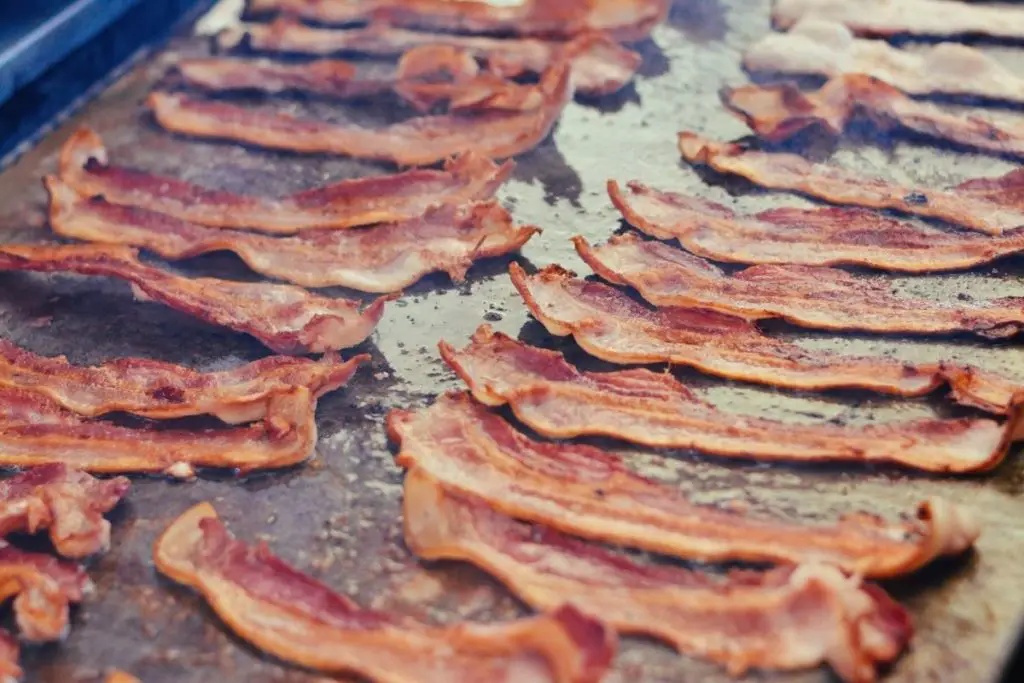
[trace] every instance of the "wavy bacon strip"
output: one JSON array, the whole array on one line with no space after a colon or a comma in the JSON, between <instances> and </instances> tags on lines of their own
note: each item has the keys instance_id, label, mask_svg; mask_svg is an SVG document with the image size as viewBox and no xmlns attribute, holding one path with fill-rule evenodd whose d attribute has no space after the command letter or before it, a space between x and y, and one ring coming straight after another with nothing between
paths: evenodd
<instances>
[{"instance_id":1,"label":"wavy bacon strip","mask_svg":"<svg viewBox=\"0 0 1024 683\"><path fill-rule=\"evenodd\" d=\"M546 528L519 523L499 513L479 498L449 490L421 469L411 471L405 480L403 517L407 547L426 560L466 560L493 575L534 608L549 612L567 600L615 627L620 633L648 635L667 641L683 653L710 659L727 667L730 673L739 676L751 668L793 670L828 664L846 681L875 681L876 667L892 661L905 649L913 632L908 613L880 589L827 565L811 564L765 572L735 571L719 582L693 570L639 564L626 557Z\"/></svg>"},{"instance_id":2,"label":"wavy bacon strip","mask_svg":"<svg viewBox=\"0 0 1024 683\"><path fill-rule=\"evenodd\" d=\"M980 531L968 515L950 504L935 499L920 506L917 520L888 524L874 516L857 514L832 524L803 524L760 518L729 510L692 504L676 489L632 473L617 455L589 446L535 441L514 429L510 424L463 393L442 395L431 407L416 411L393 410L387 417L388 435L401 446L396 460L401 467L423 470L452 491L477 496L497 511L583 537L703 561L738 561L795 563L824 561L867 576L883 577L907 574L941 556L961 553L972 545Z\"/></svg>"},{"instance_id":3,"label":"wavy bacon strip","mask_svg":"<svg viewBox=\"0 0 1024 683\"><path fill-rule=\"evenodd\" d=\"M772 18L776 27L784 29L809 16L818 17L841 23L858 35L878 36L911 35L941 37L976 35L1008 39L1024 39L1024 10L1009 4L987 5L983 3L965 2L957 0L862 0L854 4L843 0L776 0L773 5Z\"/></svg>"},{"instance_id":4,"label":"wavy bacon strip","mask_svg":"<svg viewBox=\"0 0 1024 683\"><path fill-rule=\"evenodd\" d=\"M986 419L920 420L871 425L793 424L742 415L698 398L670 374L638 369L602 373L580 372L558 353L529 346L484 326L476 331L469 346L459 351L442 341L440 345L441 356L468 386L477 400L489 406L509 405L517 418L542 435L560 439L584 436L605 436L653 447L695 449L729 457L790 461L890 462L924 471L965 473L990 470L1003 461L1021 423L1018 412L1002 424Z\"/></svg>"},{"instance_id":5,"label":"wavy bacon strip","mask_svg":"<svg viewBox=\"0 0 1024 683\"><path fill-rule=\"evenodd\" d=\"M711 141L689 132L678 134L681 155L691 164L708 166L717 172L738 175L766 188L793 191L833 203L896 210L909 214L939 219L992 235L999 235L1024 226L1024 192L1024 169L1017 169L997 178L984 178L967 181L950 189L906 187L876 178L867 178L834 166L813 163L795 154L766 152L749 149L737 144Z\"/></svg>"},{"instance_id":6,"label":"wavy bacon strip","mask_svg":"<svg viewBox=\"0 0 1024 683\"><path fill-rule=\"evenodd\" d=\"M321 353L354 346L367 339L383 315L385 302L394 297L380 297L361 311L357 301L319 296L298 287L267 283L243 283L211 278L186 278L139 262L135 249L104 245L37 246L33 245L0 245L0 270L17 270L53 273L60 272L112 277L130 282L138 299L156 301L205 321L251 335L279 354Z\"/></svg>"},{"instance_id":7,"label":"wavy bacon strip","mask_svg":"<svg viewBox=\"0 0 1024 683\"><path fill-rule=\"evenodd\" d=\"M91 589L91 583L83 569L76 564L59 560L49 555L22 551L0 541L0 603L13 598L13 609L21 640L38 643L63 640L70 628L69 620L70 604L81 602L87 591Z\"/></svg>"},{"instance_id":8,"label":"wavy bacon strip","mask_svg":"<svg viewBox=\"0 0 1024 683\"><path fill-rule=\"evenodd\" d=\"M668 363L686 365L717 376L796 389L858 388L903 396L922 396L948 384L956 401L1003 415L1012 410L1020 386L1007 379L977 370L950 365L910 365L885 358L868 358L805 350L794 344L768 337L744 318L705 309L667 307L652 311L628 297L625 293L602 283L574 279L573 274L557 266L550 266L530 277L515 262L510 266L511 279L531 312L552 335L571 335L587 353L612 363Z\"/></svg>"},{"instance_id":9,"label":"wavy bacon strip","mask_svg":"<svg viewBox=\"0 0 1024 683\"><path fill-rule=\"evenodd\" d=\"M971 268L1024 250L1024 231L1013 231L997 236L940 230L896 219L868 209L828 207L816 209L786 208L773 209L753 215L737 215L727 207L701 198L656 190L636 181L630 181L624 191L615 180L608 180L608 194L627 222L647 234L662 240L677 240L687 251L718 261L733 263L820 266L848 265L915 273L941 272Z\"/></svg>"},{"instance_id":10,"label":"wavy bacon strip","mask_svg":"<svg viewBox=\"0 0 1024 683\"><path fill-rule=\"evenodd\" d=\"M508 161L500 166L472 152L460 155L445 162L443 170L418 169L392 175L345 180L278 199L263 198L213 190L175 179L109 165L107 151L98 135L85 127L74 132L60 151L60 178L84 197L101 196L112 203L139 207L212 227L245 228L269 233L290 234L313 227L345 228L417 217L433 204L444 203L458 204L490 197L511 173L515 163Z\"/></svg>"},{"instance_id":11,"label":"wavy bacon strip","mask_svg":"<svg viewBox=\"0 0 1024 683\"><path fill-rule=\"evenodd\" d=\"M723 103L745 121L759 137L774 142L786 140L809 128L823 129L836 136L840 136L852 120L863 114L885 127L902 127L910 132L997 154L1024 156L1024 126L1001 126L981 118L951 114L933 105L916 101L901 93L898 89L872 77L861 74L848 74L831 79L818 91L806 94L794 85L787 83L767 86L749 85L725 90L722 94Z\"/></svg>"},{"instance_id":12,"label":"wavy bacon strip","mask_svg":"<svg viewBox=\"0 0 1024 683\"><path fill-rule=\"evenodd\" d=\"M631 286L653 305L700 307L733 314L748 320L781 319L803 327L826 330L889 333L941 334L969 332L991 339L1014 337L1024 329L1024 298L1008 297L971 305L953 305L894 295L890 280L882 277L857 275L838 269L802 266L754 266L730 275L704 259L660 242L642 240L636 234L612 237L605 245L593 247L582 237L572 238L580 257L600 276L611 283Z\"/></svg>"},{"instance_id":13,"label":"wavy bacon strip","mask_svg":"<svg viewBox=\"0 0 1024 683\"><path fill-rule=\"evenodd\" d=\"M475 260L504 255L519 249L541 229L530 226L514 227L511 214L496 202L430 208L419 218L358 230L308 230L292 237L272 237L197 225L140 208L110 204L101 199L85 199L53 176L45 179L50 195L50 226L61 236L99 243L128 245L145 248L167 259L182 259L217 251L232 251L256 272L307 287L343 286L369 292L396 292L434 271L442 271L461 282Z\"/></svg>"},{"instance_id":14,"label":"wavy bacon strip","mask_svg":"<svg viewBox=\"0 0 1024 683\"><path fill-rule=\"evenodd\" d=\"M535 681L539 683L597 683L605 673L615 652L614 634L603 625L566 605L550 615L495 625L462 624L445 627L428 626L362 608L343 595L290 567L272 554L265 544L249 546L231 537L212 506L204 502L186 511L158 538L153 551L157 568L172 580L196 589L234 632L258 648L290 663L330 673L353 673L379 683L473 683L487 681Z\"/></svg>"}]
</instances>

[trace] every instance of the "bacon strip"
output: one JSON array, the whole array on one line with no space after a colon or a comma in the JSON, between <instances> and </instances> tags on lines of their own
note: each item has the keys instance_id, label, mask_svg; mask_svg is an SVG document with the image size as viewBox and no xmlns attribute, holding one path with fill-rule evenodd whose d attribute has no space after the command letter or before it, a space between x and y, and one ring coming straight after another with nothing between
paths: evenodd
<instances>
[{"instance_id":1,"label":"bacon strip","mask_svg":"<svg viewBox=\"0 0 1024 683\"><path fill-rule=\"evenodd\" d=\"M882 40L856 39L848 28L840 24L816 18L799 20L788 33L771 33L748 49L743 58L744 67L752 71L816 75L835 77L843 74L860 73L880 79L912 95L932 95L939 94L978 97L993 100L1024 102L1024 78L978 49L957 43L943 43L910 51L894 47Z\"/></svg>"},{"instance_id":2,"label":"bacon strip","mask_svg":"<svg viewBox=\"0 0 1024 683\"><path fill-rule=\"evenodd\" d=\"M921 504L917 520L888 524L876 517L859 513L832 524L802 524L763 519L729 510L691 504L675 489L635 474L616 455L590 446L533 441L464 393L443 395L431 407L417 411L392 411L387 417L388 435L401 446L396 460L401 467L423 470L454 492L478 496L499 512L587 538L703 561L739 561L788 563L827 562L867 576L888 577L910 573L940 556L961 553L973 544L980 531L966 513L945 502L934 500Z\"/></svg>"},{"instance_id":3,"label":"bacon strip","mask_svg":"<svg viewBox=\"0 0 1024 683\"><path fill-rule=\"evenodd\" d=\"M333 60L321 60L296 64L277 62L267 59L246 60L218 57L214 58L188 59L176 63L174 67L189 86L216 92L240 90L256 90L272 94L291 92L304 92L332 98L344 99L359 98L390 91L394 84L390 79L360 77L356 66L348 62Z\"/></svg>"},{"instance_id":4,"label":"bacon strip","mask_svg":"<svg viewBox=\"0 0 1024 683\"><path fill-rule=\"evenodd\" d=\"M724 104L746 122L761 138L774 142L783 141L809 128L821 128L838 137L858 114L864 114L886 128L896 125L914 133L997 154L1024 156L1024 126L1000 126L980 118L950 114L933 105L916 101L902 94L898 89L872 77L859 74L849 74L832 79L816 92L805 94L792 84L764 86L748 85L723 91L722 96Z\"/></svg>"},{"instance_id":5,"label":"bacon strip","mask_svg":"<svg viewBox=\"0 0 1024 683\"><path fill-rule=\"evenodd\" d=\"M298 287L266 283L244 283L211 278L187 278L144 264L138 260L136 250L114 246L73 245L69 246L0 245L0 270L17 270L43 272L65 272L118 278L131 283L138 299L159 302L208 322L252 335L277 353L320 353L358 345L369 336L383 315L385 302L394 297L380 297L360 312L360 303L351 300L318 296Z\"/></svg>"},{"instance_id":6,"label":"bacon strip","mask_svg":"<svg viewBox=\"0 0 1024 683\"><path fill-rule=\"evenodd\" d=\"M5 683L14 683L20 680L24 673L19 664L20 652L20 648L15 638L5 629L0 628L0 682Z\"/></svg>"},{"instance_id":7,"label":"bacon strip","mask_svg":"<svg viewBox=\"0 0 1024 683\"><path fill-rule=\"evenodd\" d=\"M585 352L612 363L669 363L686 365L717 376L795 389L857 388L904 396L922 396L948 383L957 402L998 413L1011 412L1019 386L1009 380L976 370L949 365L910 365L884 358L868 358L807 351L796 345L768 337L745 319L715 311L692 308L663 308L653 311L630 299L626 294L605 284L580 280L558 266L551 266L530 277L514 262L510 267L511 279L531 312L552 335L572 335Z\"/></svg>"},{"instance_id":8,"label":"bacon strip","mask_svg":"<svg viewBox=\"0 0 1024 683\"><path fill-rule=\"evenodd\" d=\"M913 632L908 613L877 587L826 565L812 564L766 572L735 571L719 582L693 570L639 564L621 555L541 527L532 527L501 515L480 499L448 489L419 468L408 475L404 488L405 542L414 553L428 560L467 560L496 577L531 606L544 611L553 610L566 600L601 618L622 633L657 636L687 654L707 658L727 667L731 674L740 675L752 668L791 670L809 668L828 662L845 681L875 681L875 667L893 661L905 648Z\"/></svg>"},{"instance_id":9,"label":"bacon strip","mask_svg":"<svg viewBox=\"0 0 1024 683\"><path fill-rule=\"evenodd\" d=\"M848 265L915 273L941 272L971 268L1024 250L1024 231L1012 231L995 236L939 230L889 217L872 210L830 207L815 209L781 208L741 217L725 206L700 198L656 190L636 181L628 182L626 192L613 179L607 183L609 196L627 222L647 234L662 240L677 240L687 251L719 261L733 263L819 266Z\"/></svg>"},{"instance_id":10,"label":"bacon strip","mask_svg":"<svg viewBox=\"0 0 1024 683\"><path fill-rule=\"evenodd\" d=\"M968 332L992 339L1014 337L1024 329L1024 298L1003 298L972 305L951 305L892 294L891 282L884 277L856 275L838 269L801 266L755 266L729 275L706 260L660 242L643 240L635 235L615 236L604 246L593 247L581 237L572 238L580 257L600 276L611 283L632 286L649 302L658 306L686 306L713 309L751 320L778 318L803 327L828 330L891 333L941 334Z\"/></svg>"},{"instance_id":11,"label":"bacon strip","mask_svg":"<svg viewBox=\"0 0 1024 683\"><path fill-rule=\"evenodd\" d=\"M458 204L491 197L513 170L515 164L509 160L500 166L472 152L460 155L445 162L444 170L417 169L393 175L343 181L278 199L268 199L212 190L175 179L108 165L108 153L98 135L85 127L76 131L63 146L60 158L60 178L84 197L101 196L115 204L129 205L162 213L184 220L215 227L244 228L270 233L289 234L313 227L345 228L419 217L430 206L440 203Z\"/></svg>"},{"instance_id":12,"label":"bacon strip","mask_svg":"<svg viewBox=\"0 0 1024 683\"><path fill-rule=\"evenodd\" d=\"M974 35L1008 39L1024 39L1024 11L1009 4L988 6L983 3L964 2L956 0L862 0L854 4L843 0L777 0L773 5L772 19L776 27L783 29L788 28L804 17L815 16L842 23L858 35L889 36L904 34L939 37Z\"/></svg>"},{"instance_id":13,"label":"bacon strip","mask_svg":"<svg viewBox=\"0 0 1024 683\"><path fill-rule=\"evenodd\" d=\"M749 149L737 144L711 141L689 132L681 132L679 136L679 149L685 159L694 165L706 165L718 172L738 175L766 188L788 190L838 204L850 204L872 208L897 210L905 213L940 219L988 234L998 235L1024 226L1024 205L1020 198L1024 184L1024 170L1016 169L999 178L971 180L949 189L904 187L876 178L866 178L833 166L812 163L795 154L765 152Z\"/></svg>"},{"instance_id":14,"label":"bacon strip","mask_svg":"<svg viewBox=\"0 0 1024 683\"><path fill-rule=\"evenodd\" d=\"M45 179L50 195L50 225L58 235L99 243L128 245L145 248L167 259L181 259L221 250L233 251L256 272L307 287L344 286L368 292L397 292L432 272L441 271L461 282L475 260L504 255L519 249L541 229L530 226L514 227L510 213L495 202L456 207L448 205L428 209L422 217L360 230L309 230L292 237L271 237L202 226L143 209L110 204L101 199L82 199L75 191L52 176Z\"/></svg>"},{"instance_id":15,"label":"bacon strip","mask_svg":"<svg viewBox=\"0 0 1024 683\"><path fill-rule=\"evenodd\" d=\"M889 462L924 471L965 473L990 470L1002 462L1021 424L1019 411L1002 424L987 419L919 420L876 425L792 424L742 415L698 398L671 375L639 369L600 373L581 373L558 353L528 346L484 326L476 331L469 346L459 352L442 340L440 347L442 358L464 380L477 400L489 406L509 405L518 419L543 436L560 439L584 436L612 437L647 446L699 450L729 457L787 461Z\"/></svg>"},{"instance_id":16,"label":"bacon strip","mask_svg":"<svg viewBox=\"0 0 1024 683\"><path fill-rule=\"evenodd\" d=\"M76 564L59 560L47 554L24 552L0 541L0 603L12 599L15 617L21 640L37 643L64 640L69 630L69 618L70 604L81 602L87 591L91 589L91 583L83 569Z\"/></svg>"},{"instance_id":17,"label":"bacon strip","mask_svg":"<svg viewBox=\"0 0 1024 683\"><path fill-rule=\"evenodd\" d=\"M186 511L160 537L153 548L156 567L172 580L196 589L234 632L258 648L288 662L330 673L352 673L380 683L473 683L487 681L535 681L539 683L597 683L605 673L615 652L614 633L567 605L550 615L499 625L462 624L445 627L431 627L362 608L343 595L290 567L272 554L265 543L251 547L232 538L209 503L202 503Z\"/></svg>"}]
</instances>

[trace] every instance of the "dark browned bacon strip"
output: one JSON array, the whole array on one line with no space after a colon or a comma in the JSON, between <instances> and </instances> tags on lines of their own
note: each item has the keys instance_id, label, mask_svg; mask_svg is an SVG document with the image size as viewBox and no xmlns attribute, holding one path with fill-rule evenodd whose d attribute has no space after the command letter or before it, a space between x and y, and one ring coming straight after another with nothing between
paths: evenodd
<instances>
[{"instance_id":1,"label":"dark browned bacon strip","mask_svg":"<svg viewBox=\"0 0 1024 683\"><path fill-rule=\"evenodd\" d=\"M644 240L635 235L614 236L605 245L593 247L580 236L572 239L580 256L599 276L612 283L634 287L648 301L658 306L700 307L730 313L749 320L779 318L796 325L814 329L892 333L943 334L969 332L992 339L1012 337L1024 330L1024 298L1004 298L973 304L953 305L895 295L889 280L879 276L856 275L829 267L758 265L729 275L708 261L661 242Z\"/></svg>"},{"instance_id":2,"label":"dark browned bacon strip","mask_svg":"<svg viewBox=\"0 0 1024 683\"><path fill-rule=\"evenodd\" d=\"M22 551L0 541L0 603L13 599L13 611L21 640L34 643L42 643L63 640L68 633L70 605L81 601L92 585L83 569L74 563L60 560L46 554Z\"/></svg>"},{"instance_id":3,"label":"dark browned bacon strip","mask_svg":"<svg viewBox=\"0 0 1024 683\"><path fill-rule=\"evenodd\" d=\"M389 436L401 446L396 462L407 469L422 469L453 492L475 495L499 512L584 537L702 561L740 561L788 563L827 562L867 576L896 576L910 573L941 556L960 553L970 547L980 531L966 513L943 501L933 500L921 505L916 520L891 524L871 515L857 514L833 523L797 523L763 518L721 508L691 504L678 490L635 474L616 455L590 446L533 441L464 393L443 395L431 407L415 411L392 410L387 419Z\"/></svg>"},{"instance_id":4,"label":"dark browned bacon strip","mask_svg":"<svg viewBox=\"0 0 1024 683\"><path fill-rule=\"evenodd\" d=\"M369 336L383 315L384 305L390 297L381 297L362 310L359 303L351 300L318 296L295 286L266 283L244 283L211 278L186 278L140 262L134 249L103 245L40 246L18 245L0 245L0 270L16 270L114 277L131 283L137 298L155 301L208 322L252 335L276 352L297 354L327 352L357 345Z\"/></svg>"},{"instance_id":5,"label":"dark browned bacon strip","mask_svg":"<svg viewBox=\"0 0 1024 683\"><path fill-rule=\"evenodd\" d=\"M970 232L952 232L893 218L868 209L831 207L815 209L778 208L751 215L737 215L728 207L697 197L656 190L636 181L629 182L625 191L613 179L607 184L610 197L627 222L649 235L664 240L676 240L688 251L718 261L734 263L821 266L847 265L916 273L939 272L971 268L1024 250L1024 231L1011 231L1001 235L991 236Z\"/></svg>"},{"instance_id":6,"label":"dark browned bacon strip","mask_svg":"<svg viewBox=\"0 0 1024 683\"><path fill-rule=\"evenodd\" d=\"M419 556L429 560L466 560L495 576L532 607L549 612L567 600L615 627L620 633L650 635L668 642L680 651L721 663L735 676L751 668L793 670L829 664L844 681L875 681L877 667L892 661L904 650L913 632L908 613L879 588L822 563L765 572L735 571L719 581L693 570L644 564L546 528L520 523L500 514L480 498L449 489L419 468L408 474L404 488L405 543Z\"/></svg>"},{"instance_id":7,"label":"dark browned bacon strip","mask_svg":"<svg viewBox=\"0 0 1024 683\"><path fill-rule=\"evenodd\" d=\"M233 251L256 272L307 287L343 286L369 292L395 292L407 287L431 272L443 271L460 282L476 260L508 254L521 248L540 229L530 226L514 227L511 214L496 202L429 208L422 217L365 229L341 230L307 230L293 237L273 237L198 225L140 208L110 204L101 199L85 199L53 176L45 180L50 194L50 225L58 235L99 243L129 245L148 249L167 259L182 259L220 250Z\"/></svg>"},{"instance_id":8,"label":"dark browned bacon strip","mask_svg":"<svg viewBox=\"0 0 1024 683\"><path fill-rule=\"evenodd\" d=\"M679 148L684 158L692 164L708 166L717 172L738 175L766 188L793 191L834 203L895 210L910 214L939 219L992 235L999 235L1024 226L1024 169L1016 169L999 178L970 180L950 189L918 187L905 187L876 178L866 178L830 165L813 163L795 154L766 152L749 149L737 144L711 141L689 132L679 133Z\"/></svg>"},{"instance_id":9,"label":"dark browned bacon strip","mask_svg":"<svg viewBox=\"0 0 1024 683\"><path fill-rule=\"evenodd\" d=\"M539 683L598 683L607 671L615 651L614 632L568 605L548 615L505 624L481 625L467 623L435 628L362 608L349 599L276 558L265 544L249 546L231 536L210 504L202 503L186 511L161 536L153 548L156 567L169 578L197 590L235 633L258 648L278 658L311 669L337 674L351 672L371 681L383 683L481 683L485 681L529 681Z\"/></svg>"},{"instance_id":10,"label":"dark browned bacon strip","mask_svg":"<svg viewBox=\"0 0 1024 683\"><path fill-rule=\"evenodd\" d=\"M602 283L582 281L558 266L551 266L530 277L514 262L510 268L512 280L531 312L554 336L571 335L585 351L603 360L616 363L668 363L686 365L717 376L795 389L814 390L847 387L905 396L921 396L948 384L956 401L1000 414L1011 412L1019 386L1012 381L990 373L949 365L911 365L885 358L868 358L805 350L794 344L768 337L746 319L707 309L666 307L653 311L629 298L625 293Z\"/></svg>"},{"instance_id":11,"label":"dark browned bacon strip","mask_svg":"<svg viewBox=\"0 0 1024 683\"><path fill-rule=\"evenodd\" d=\"M461 154L445 162L443 170L418 169L392 175L342 181L278 199L262 198L213 190L175 179L109 165L108 153L98 135L85 127L72 134L61 150L60 178L85 197L101 196L109 202L152 210L192 222L216 227L245 228L269 233L288 234L315 227L344 228L418 217L430 206L440 203L458 204L490 197L511 173L514 163L509 161L500 166L474 153Z\"/></svg>"},{"instance_id":12,"label":"dark browned bacon strip","mask_svg":"<svg viewBox=\"0 0 1024 683\"><path fill-rule=\"evenodd\" d=\"M1003 461L1020 423L1019 411L1002 424L986 419L920 420L871 425L799 424L748 417L699 398L669 374L640 369L598 373L578 371L558 353L531 347L483 326L473 335L471 344L460 351L441 341L441 356L466 383L477 400L489 406L509 405L517 418L542 435L560 439L584 436L612 437L652 447L691 448L723 456L767 460L794 461L889 462L910 468L938 472L973 472L989 470Z\"/></svg>"}]
</instances>

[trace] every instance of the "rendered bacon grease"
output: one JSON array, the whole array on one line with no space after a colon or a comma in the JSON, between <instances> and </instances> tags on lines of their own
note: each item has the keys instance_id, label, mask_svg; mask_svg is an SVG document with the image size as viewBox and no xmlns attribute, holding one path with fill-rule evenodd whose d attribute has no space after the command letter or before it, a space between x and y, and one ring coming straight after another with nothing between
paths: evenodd
<instances>
[{"instance_id":1,"label":"rendered bacon grease","mask_svg":"<svg viewBox=\"0 0 1024 683\"><path fill-rule=\"evenodd\" d=\"M940 556L960 554L972 545L980 530L966 513L945 502L933 499L919 506L916 520L890 524L873 515L857 514L833 523L806 524L761 518L735 511L689 503L677 489L634 474L617 455L590 446L533 441L465 394L450 394L439 397L432 406L416 411L394 410L387 417L388 436L400 445L397 463L408 470L422 470L453 492L477 496L502 514L550 526L583 537L701 561L738 561L790 563L827 562L867 576L885 577L909 574Z\"/></svg>"},{"instance_id":2,"label":"rendered bacon grease","mask_svg":"<svg viewBox=\"0 0 1024 683\"><path fill-rule=\"evenodd\" d=\"M236 634L256 647L284 661L331 674L353 673L376 683L478 683L484 681L535 681L539 683L598 683L608 669L616 648L613 632L568 605L547 616L494 625L462 624L444 627L429 626L359 607L348 597L297 571L272 554L265 544L249 546L231 537L211 505L205 502L188 510L163 533L154 546L155 566L170 579L197 590Z\"/></svg>"},{"instance_id":3,"label":"rendered bacon grease","mask_svg":"<svg viewBox=\"0 0 1024 683\"><path fill-rule=\"evenodd\" d=\"M429 560L461 560L471 562L498 579L527 603L542 611L555 610L565 599L615 627L621 633L648 635L664 640L680 651L721 663L735 676L752 668L793 670L828 664L846 681L874 681L877 667L893 660L903 651L912 634L909 615L879 588L827 565L811 564L761 573L736 571L719 581L692 570L639 564L623 556L545 528L519 523L499 513L479 498L449 490L418 468L407 476L404 488L405 543L419 556Z\"/></svg>"}]
</instances>

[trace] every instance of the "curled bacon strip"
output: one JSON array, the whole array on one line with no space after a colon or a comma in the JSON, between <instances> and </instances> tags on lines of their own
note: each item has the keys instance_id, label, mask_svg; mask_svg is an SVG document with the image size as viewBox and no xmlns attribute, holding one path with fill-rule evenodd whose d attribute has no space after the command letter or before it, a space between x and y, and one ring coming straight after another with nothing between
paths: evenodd
<instances>
[{"instance_id":1,"label":"curled bacon strip","mask_svg":"<svg viewBox=\"0 0 1024 683\"><path fill-rule=\"evenodd\" d=\"M973 369L947 365L910 365L885 358L863 358L823 352L809 352L794 344L766 336L746 319L706 309L666 307L653 311L630 299L626 294L605 284L580 280L558 266L551 266L530 277L515 262L510 266L511 279L531 312L552 335L571 335L585 351L603 360L616 363L670 363L686 365L717 376L796 389L819 390L844 387L865 389L904 396L922 396L948 383L956 401L1000 414L1011 411L1019 387L1007 379Z\"/></svg>"},{"instance_id":2,"label":"curled bacon strip","mask_svg":"<svg viewBox=\"0 0 1024 683\"><path fill-rule=\"evenodd\" d=\"M417 411L392 410L387 419L388 435L401 446L396 460L401 467L424 470L450 490L480 497L499 512L584 537L702 561L740 561L794 563L823 561L872 577L905 575L944 555L960 554L972 545L980 530L966 512L938 499L920 505L917 520L890 524L870 515L853 515L833 524L803 524L757 518L743 513L689 503L676 489L635 474L616 455L590 446L533 441L465 394L450 394L440 397L431 407Z\"/></svg>"},{"instance_id":3,"label":"curled bacon strip","mask_svg":"<svg viewBox=\"0 0 1024 683\"><path fill-rule=\"evenodd\" d=\"M361 311L359 303L351 300L318 296L298 287L266 283L244 283L211 278L186 278L139 262L135 249L101 245L42 246L0 245L0 270L18 270L42 272L65 272L118 278L131 283L137 298L159 302L208 322L252 335L274 351L281 353L320 353L358 345L369 336L383 315L385 302L394 297L381 297Z\"/></svg>"},{"instance_id":4,"label":"curled bacon strip","mask_svg":"<svg viewBox=\"0 0 1024 683\"><path fill-rule=\"evenodd\" d=\"M419 468L408 474L404 488L405 543L425 560L467 560L493 575L534 608L547 611L567 600L610 624L622 633L651 635L667 641L682 652L716 661L738 676L753 667L788 670L808 668L828 662L845 681L874 681L876 667L894 660L906 646L913 632L908 613L880 589L825 564L810 564L763 573L735 571L719 582L693 570L646 565L543 527L533 527L505 517L479 498L451 490Z\"/></svg>"},{"instance_id":5,"label":"curled bacon strip","mask_svg":"<svg viewBox=\"0 0 1024 683\"><path fill-rule=\"evenodd\" d=\"M639 369L600 373L580 372L558 353L528 346L483 326L476 331L469 346L460 351L441 341L441 356L466 383L477 400L489 406L509 405L519 420L546 437L606 436L653 447L692 448L724 456L761 460L890 462L925 471L965 473L989 470L1003 461L1020 424L1020 411L1002 424L987 419L919 420L876 425L792 424L742 415L700 399L669 374Z\"/></svg>"},{"instance_id":6,"label":"curled bacon strip","mask_svg":"<svg viewBox=\"0 0 1024 683\"><path fill-rule=\"evenodd\" d=\"M608 669L615 650L614 634L601 624L566 606L547 616L488 626L467 624L444 627L430 627L358 607L353 601L283 563L263 544L251 547L232 538L210 504L202 503L185 512L160 537L153 548L156 567L170 579L198 590L233 631L255 646L279 658L312 669L335 673L350 672L380 683L460 683L527 680L542 683L597 683Z\"/></svg>"},{"instance_id":7,"label":"curled bacon strip","mask_svg":"<svg viewBox=\"0 0 1024 683\"><path fill-rule=\"evenodd\" d=\"M746 148L740 145L707 140L693 133L683 132L679 134L679 148L684 158L692 164L709 166L717 172L738 175L766 188L794 191L837 204L849 204L873 208L898 210L905 213L940 219L988 234L998 235L1024 226L1024 203L1020 199L1024 185L1024 170L1016 169L999 178L970 180L950 189L904 187L876 178L866 178L830 165L812 163L795 154L763 152Z\"/></svg>"},{"instance_id":8,"label":"curled bacon strip","mask_svg":"<svg viewBox=\"0 0 1024 683\"><path fill-rule=\"evenodd\" d=\"M344 228L418 217L432 205L439 203L459 204L491 197L512 171L514 163L509 161L500 166L472 152L460 155L445 162L444 170L417 169L393 175L346 180L279 199L267 199L212 190L175 179L109 165L107 151L98 135L85 127L76 131L63 146L60 158L60 178L84 197L101 196L112 203L139 207L212 227L245 228L271 233L289 234L313 227Z\"/></svg>"},{"instance_id":9,"label":"curled bacon strip","mask_svg":"<svg viewBox=\"0 0 1024 683\"><path fill-rule=\"evenodd\" d=\"M15 617L21 639L30 642L38 643L62 640L68 634L70 604L80 602L92 585L84 571L76 564L56 559L46 554L25 552L0 541L0 603L12 599Z\"/></svg>"},{"instance_id":10,"label":"curled bacon strip","mask_svg":"<svg viewBox=\"0 0 1024 683\"><path fill-rule=\"evenodd\" d=\"M1001 126L981 118L951 114L933 105L916 101L901 93L898 89L870 76L849 73L832 79L816 92L806 94L790 83L766 86L750 85L724 90L722 96L725 105L742 118L761 138L774 142L785 140L809 128L821 128L838 137L858 114L864 114L886 127L900 126L911 132L998 154L1024 156L1024 126Z\"/></svg>"},{"instance_id":11,"label":"curled bacon strip","mask_svg":"<svg viewBox=\"0 0 1024 683\"><path fill-rule=\"evenodd\" d=\"M992 339L1012 337L1024 330L1024 298L1003 298L977 304L955 306L892 294L890 280L876 276L855 275L838 269L801 266L756 266L729 275L706 260L660 242L643 240L635 235L613 236L607 244L593 247L582 237L572 238L580 257L600 276L611 283L632 286L650 303L660 306L688 306L718 310L750 320L778 318L806 328L893 333L943 334L968 331Z\"/></svg>"},{"instance_id":12,"label":"curled bacon strip","mask_svg":"<svg viewBox=\"0 0 1024 683\"><path fill-rule=\"evenodd\" d=\"M747 216L738 216L728 207L700 198L656 190L636 181L628 182L626 192L615 181L609 180L608 192L614 204L630 224L647 234L662 240L677 240L687 251L719 261L734 263L821 266L842 265L865 266L886 270L922 273L966 269L1024 250L1024 231L1013 231L996 236L938 230L889 217L867 209L830 207L815 209L779 208Z\"/></svg>"},{"instance_id":13,"label":"curled bacon strip","mask_svg":"<svg viewBox=\"0 0 1024 683\"><path fill-rule=\"evenodd\" d=\"M397 292L432 272L443 271L461 282L475 260L508 254L519 249L541 229L530 226L514 227L510 213L495 202L456 207L449 205L430 208L419 218L358 230L308 230L292 237L272 237L197 225L140 208L110 204L101 199L85 199L53 176L45 179L50 195L50 225L58 235L99 243L129 245L145 248L167 259L183 259L210 252L226 250L234 252L256 272L311 288L340 285L368 292Z\"/></svg>"}]
</instances>

